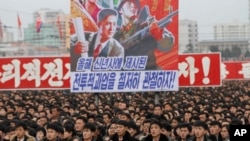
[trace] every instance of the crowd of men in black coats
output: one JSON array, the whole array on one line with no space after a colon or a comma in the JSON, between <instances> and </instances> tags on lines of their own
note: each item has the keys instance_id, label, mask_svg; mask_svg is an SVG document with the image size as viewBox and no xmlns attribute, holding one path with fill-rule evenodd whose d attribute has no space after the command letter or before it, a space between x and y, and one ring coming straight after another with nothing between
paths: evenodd
<instances>
[{"instance_id":1,"label":"crowd of men in black coats","mask_svg":"<svg viewBox=\"0 0 250 141\"><path fill-rule=\"evenodd\" d=\"M205 87L183 88L175 92L155 92L133 93L103 93L99 94L83 93L71 93L66 90L39 90L33 91L29 90L15 91L0 91L0 141L229 141L229 137L230 125L245 125L250 123L250 81L224 81L221 87ZM155 100L155 94L159 98Z\"/></svg>"}]
</instances>

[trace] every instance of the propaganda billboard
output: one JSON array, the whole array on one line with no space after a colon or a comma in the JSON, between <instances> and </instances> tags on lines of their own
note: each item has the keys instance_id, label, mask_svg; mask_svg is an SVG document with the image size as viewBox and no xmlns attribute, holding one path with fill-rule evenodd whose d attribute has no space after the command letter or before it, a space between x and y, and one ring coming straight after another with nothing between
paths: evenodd
<instances>
[{"instance_id":1,"label":"propaganda billboard","mask_svg":"<svg viewBox=\"0 0 250 141\"><path fill-rule=\"evenodd\" d=\"M70 49L71 79L71 92L114 92L149 91L174 91L178 90L178 0L105 0L101 1L85 0L71 0L70 40L71 39Z\"/></svg>"},{"instance_id":2,"label":"propaganda billboard","mask_svg":"<svg viewBox=\"0 0 250 141\"><path fill-rule=\"evenodd\" d=\"M69 57L17 57L15 58L0 58L0 90L10 90L19 89L28 90L49 89L69 89L70 85L70 64Z\"/></svg>"},{"instance_id":3,"label":"propaganda billboard","mask_svg":"<svg viewBox=\"0 0 250 141\"><path fill-rule=\"evenodd\" d=\"M217 86L221 86L222 81L221 74L221 58L220 53L210 53L206 54L202 53L203 54L193 54L189 53L191 54L180 54L179 57L179 86L182 87L200 87Z\"/></svg>"}]
</instances>

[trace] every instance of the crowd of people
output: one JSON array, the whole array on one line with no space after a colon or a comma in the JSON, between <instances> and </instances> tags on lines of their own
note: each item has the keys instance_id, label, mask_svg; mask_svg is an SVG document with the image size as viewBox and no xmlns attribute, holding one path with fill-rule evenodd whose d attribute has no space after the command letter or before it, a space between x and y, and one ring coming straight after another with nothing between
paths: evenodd
<instances>
[{"instance_id":1,"label":"crowd of people","mask_svg":"<svg viewBox=\"0 0 250 141\"><path fill-rule=\"evenodd\" d=\"M179 91L169 92L120 93L71 93L67 90L42 90L3 91L0 92L0 141L229 141L229 137L230 125L245 125L250 123L250 81L224 81L221 87L204 87L180 88Z\"/></svg>"}]
</instances>

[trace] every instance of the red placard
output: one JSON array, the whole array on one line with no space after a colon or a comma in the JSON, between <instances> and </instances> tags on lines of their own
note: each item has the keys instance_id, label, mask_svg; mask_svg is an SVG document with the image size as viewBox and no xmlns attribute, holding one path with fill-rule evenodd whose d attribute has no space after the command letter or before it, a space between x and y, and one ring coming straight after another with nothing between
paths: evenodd
<instances>
[{"instance_id":1,"label":"red placard","mask_svg":"<svg viewBox=\"0 0 250 141\"><path fill-rule=\"evenodd\" d=\"M179 86L182 87L186 86L190 87L203 86L219 86L221 85L220 66L221 60L220 53L214 53L212 54L183 54L179 55Z\"/></svg>"},{"instance_id":2,"label":"red placard","mask_svg":"<svg viewBox=\"0 0 250 141\"><path fill-rule=\"evenodd\" d=\"M239 61L235 62L235 61L233 62L222 62L221 67L221 75L223 80L243 80L250 79L250 62L243 61Z\"/></svg>"},{"instance_id":3,"label":"red placard","mask_svg":"<svg viewBox=\"0 0 250 141\"><path fill-rule=\"evenodd\" d=\"M26 89L62 89L69 89L70 85L70 68L69 57L26 57L24 58L0 58L0 90Z\"/></svg>"}]
</instances>

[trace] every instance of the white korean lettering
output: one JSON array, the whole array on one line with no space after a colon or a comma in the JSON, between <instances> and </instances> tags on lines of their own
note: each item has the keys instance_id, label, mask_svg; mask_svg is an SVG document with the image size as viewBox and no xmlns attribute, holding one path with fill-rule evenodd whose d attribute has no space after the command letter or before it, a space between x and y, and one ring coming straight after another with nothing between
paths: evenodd
<instances>
[{"instance_id":1,"label":"white korean lettering","mask_svg":"<svg viewBox=\"0 0 250 141\"><path fill-rule=\"evenodd\" d=\"M249 79L250 77L250 63L242 63L242 68L239 72L239 74L242 74L243 76L243 78Z\"/></svg>"},{"instance_id":2,"label":"white korean lettering","mask_svg":"<svg viewBox=\"0 0 250 141\"><path fill-rule=\"evenodd\" d=\"M27 79L28 81L35 80L35 86L38 87L39 87L41 83L40 76L40 64L41 64L40 60L36 59L33 59L32 62L25 64L23 64L23 68L26 70L24 74L21 76L21 80Z\"/></svg>"},{"instance_id":3,"label":"white korean lettering","mask_svg":"<svg viewBox=\"0 0 250 141\"><path fill-rule=\"evenodd\" d=\"M48 82L50 86L62 86L63 84L63 80L62 82L63 76L63 67L62 69L63 63L61 59L55 59L54 61L49 63L45 63L43 66L47 71L45 72L41 78L41 80L45 80L49 78L49 82Z\"/></svg>"},{"instance_id":4,"label":"white korean lettering","mask_svg":"<svg viewBox=\"0 0 250 141\"><path fill-rule=\"evenodd\" d=\"M14 83L15 87L18 87L20 84L20 61L16 59L15 59L10 62L12 63L7 64L2 66L2 68L4 71L2 74L1 82L4 83L7 81L12 80L10 79L14 79Z\"/></svg>"}]
</instances>

